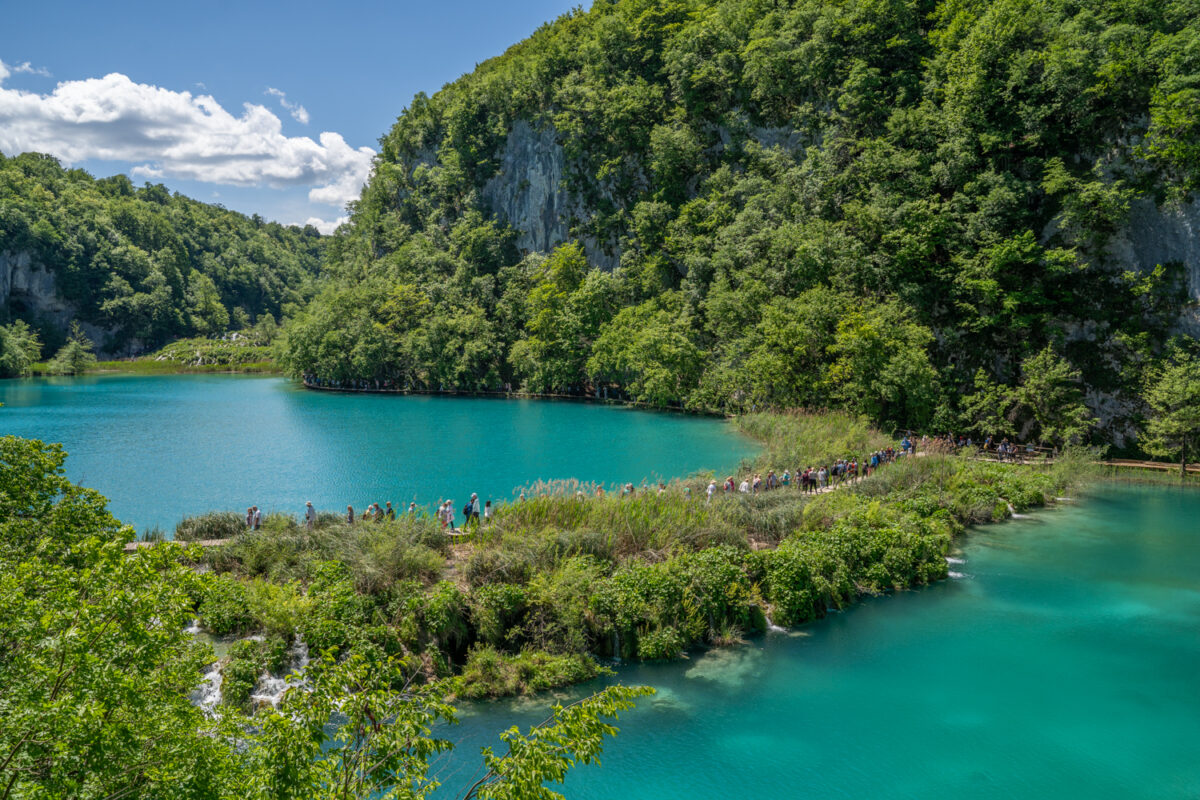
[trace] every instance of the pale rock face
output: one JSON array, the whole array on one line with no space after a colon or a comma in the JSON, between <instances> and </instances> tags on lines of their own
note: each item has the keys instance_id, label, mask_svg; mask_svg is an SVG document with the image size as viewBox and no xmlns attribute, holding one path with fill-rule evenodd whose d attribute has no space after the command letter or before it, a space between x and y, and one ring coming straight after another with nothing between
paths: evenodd
<instances>
[{"instance_id":1,"label":"pale rock face","mask_svg":"<svg viewBox=\"0 0 1200 800\"><path fill-rule=\"evenodd\" d=\"M1119 263L1128 264L1144 271L1153 270L1157 265L1175 262L1183 264L1187 285L1187 290L1193 306L1185 310L1180 321L1180 328L1194 336L1200 336L1200 299L1200 198L1194 196L1190 202L1173 203L1159 207L1150 198L1139 198L1132 203L1126 228L1110 242L1110 253Z\"/></svg>"},{"instance_id":2,"label":"pale rock face","mask_svg":"<svg viewBox=\"0 0 1200 800\"><path fill-rule=\"evenodd\" d=\"M0 305L7 306L12 302L22 302L26 308L40 316L47 317L60 324L68 324L75 310L58 296L54 274L32 258L32 254L26 251L0 251Z\"/></svg>"},{"instance_id":3,"label":"pale rock face","mask_svg":"<svg viewBox=\"0 0 1200 800\"><path fill-rule=\"evenodd\" d=\"M0 308L10 308L12 304L20 304L26 312L21 316L48 321L65 331L76 317L77 311L73 304L58 295L54 273L36 260L29 251L0 251ZM81 321L81 328L93 343L100 355L108 355L101 348L114 331ZM139 343L133 342L129 345L133 348L141 347Z\"/></svg>"},{"instance_id":4,"label":"pale rock face","mask_svg":"<svg viewBox=\"0 0 1200 800\"><path fill-rule=\"evenodd\" d=\"M536 131L528 121L519 120L514 123L499 157L499 170L482 188L482 198L498 219L511 225L518 233L517 247L524 252L550 252L557 246L573 238L570 231L572 220L584 217L585 213L568 186L566 155L551 125ZM611 270L620 263L620 249L612 246L610 253L591 237L579 237L591 265Z\"/></svg>"}]
</instances>

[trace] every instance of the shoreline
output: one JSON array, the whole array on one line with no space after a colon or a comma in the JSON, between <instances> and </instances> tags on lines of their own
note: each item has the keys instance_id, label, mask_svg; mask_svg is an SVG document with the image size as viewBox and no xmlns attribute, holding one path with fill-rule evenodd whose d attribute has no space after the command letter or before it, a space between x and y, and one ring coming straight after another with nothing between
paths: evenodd
<instances>
[{"instance_id":1,"label":"shoreline","mask_svg":"<svg viewBox=\"0 0 1200 800\"><path fill-rule=\"evenodd\" d=\"M1033 507L1047 507L1092 476L1078 459L1027 471L962 457L899 458L870 475L806 494L795 485L752 495L719 493L710 506L700 488L708 480L674 479L665 494L639 493L635 497L538 496L499 508L491 524L452 544L433 520L411 519L351 526L330 522L309 532L292 517L235 537L227 545L207 549L199 561L213 569L213 580L232 588L251 578L297 582L294 589L320 619L324 589L310 584L310 567L332 558L364 604L384 601L391 580L415 580L412 600L417 628L407 635L394 629L363 628L365 621L329 619L322 623L297 617L291 629L308 641L308 631L320 634L316 646L382 636L424 659L429 676L455 675L467 700L529 695L590 680L616 659L659 661L744 642L776 627L795 628L866 598L916 588L949 578L955 540L972 525L1004 520ZM861 426L854 432L858 445L834 436L849 419L838 415L762 415L737 427L760 441L764 450L754 464L737 471L767 475L770 467L834 463L817 451L850 453L887 448L890 439ZM416 565L416 551L427 552L428 572L398 574L382 583L371 554L388 541ZM442 619L449 601L456 621L451 628L430 628L426 614Z\"/></svg>"},{"instance_id":2,"label":"shoreline","mask_svg":"<svg viewBox=\"0 0 1200 800\"><path fill-rule=\"evenodd\" d=\"M539 393L518 391L492 390L368 388L321 386L300 378L299 383L305 390L353 394L377 394L484 398L491 399L529 399L580 402L587 404L608 405L643 410L733 419L740 415L706 409L689 409L682 406L656 406L635 401L582 394Z\"/></svg>"}]
</instances>

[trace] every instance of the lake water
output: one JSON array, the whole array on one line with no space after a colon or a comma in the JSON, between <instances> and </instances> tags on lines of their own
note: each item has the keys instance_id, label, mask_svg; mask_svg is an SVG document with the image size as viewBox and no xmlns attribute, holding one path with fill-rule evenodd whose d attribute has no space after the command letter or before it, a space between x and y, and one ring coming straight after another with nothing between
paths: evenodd
<instances>
[{"instance_id":1,"label":"lake water","mask_svg":"<svg viewBox=\"0 0 1200 800\"><path fill-rule=\"evenodd\" d=\"M771 634L742 647L695 655L688 663L624 666L619 681L654 685L660 692L620 719L621 734L606 746L602 768L582 767L570 775L565 791L571 800L606 799L844 798L1198 798L1200 790L1200 491L1106 487L1083 503L970 532L952 570L962 576L923 590L875 599L791 633ZM545 699L475 706L449 734L461 744L438 764L448 798L471 780L483 744L500 745L494 734L515 722L527 727L546 716Z\"/></svg>"},{"instance_id":2,"label":"lake water","mask_svg":"<svg viewBox=\"0 0 1200 800\"><path fill-rule=\"evenodd\" d=\"M282 378L217 375L107 376L0 381L0 433L62 442L69 454L66 471L70 479L103 492L116 516L142 530L157 525L170 532L182 516L214 510L243 510L250 505L299 514L309 499L320 509L336 510L389 501L400 510L413 501L426 508L445 496L461 509L472 491L496 500L513 498L517 489L536 480L574 478L607 484L686 475L701 469L727 470L758 450L752 441L735 433L725 420L563 401L331 393L305 390Z\"/></svg>"}]
</instances>

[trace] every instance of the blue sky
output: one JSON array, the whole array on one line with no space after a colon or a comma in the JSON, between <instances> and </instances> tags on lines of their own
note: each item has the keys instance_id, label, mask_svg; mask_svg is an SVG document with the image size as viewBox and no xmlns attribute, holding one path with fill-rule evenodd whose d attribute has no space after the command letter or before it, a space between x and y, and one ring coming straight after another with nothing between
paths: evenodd
<instances>
[{"instance_id":1,"label":"blue sky","mask_svg":"<svg viewBox=\"0 0 1200 800\"><path fill-rule=\"evenodd\" d=\"M565 0L533 0L516 3L452 0L433 3L367 1L269 3L71 2L6 2L0 32L0 150L7 155L29 150L49 152L98 176L127 172L137 184L150 179L198 199L289 224L317 220L328 230L365 177L378 140L417 91L433 92L576 5Z\"/></svg>"}]
</instances>

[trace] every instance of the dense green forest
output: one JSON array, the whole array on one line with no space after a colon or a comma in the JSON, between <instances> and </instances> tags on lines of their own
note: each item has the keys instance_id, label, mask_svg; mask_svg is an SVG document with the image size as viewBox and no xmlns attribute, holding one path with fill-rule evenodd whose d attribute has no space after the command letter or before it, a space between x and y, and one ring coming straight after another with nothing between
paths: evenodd
<instances>
[{"instance_id":1,"label":"dense green forest","mask_svg":"<svg viewBox=\"0 0 1200 800\"><path fill-rule=\"evenodd\" d=\"M173 194L160 184L136 188L124 174L97 180L81 169L65 169L52 157L29 153L7 158L0 154L0 256L13 260L25 255L34 269L47 268L54 277L55 300L70 304L73 318L110 333L95 346L109 352L149 349L181 336L215 335L271 318L272 327L288 304L303 303L318 272L325 240L315 228L287 227ZM15 293L0 310L0 324L23 318L37 331L50 354L65 341L68 320L47 318L30 300ZM25 341L28 337L8 329L0 334L0 345Z\"/></svg>"},{"instance_id":2,"label":"dense green forest","mask_svg":"<svg viewBox=\"0 0 1200 800\"><path fill-rule=\"evenodd\" d=\"M286 330L284 361L291 370L329 380L369 379L404 387L484 389L511 383L532 392L604 393L657 405L734 411L757 407L847 407L885 425L954 427L1039 436L1027 399L1042 391L1028 382L1050 367L1059 391L1085 396L1113 430L1139 425L1144 377L1168 353L1186 355L1196 341L1173 332L1188 296L1179 263L1137 273L1111 255L1109 245L1137 198L1184 205L1200 184L1200 11L1196 0L1136 3L1119 0L795 0L599 0L589 9L569 13L432 96L418 95L385 136L372 178L327 252L328 282ZM552 130L566 166L560 187L572 201L569 236L552 252L520 252L521 220L498 219L487 184L502 172L506 141L521 120L537 131Z\"/></svg>"}]
</instances>

